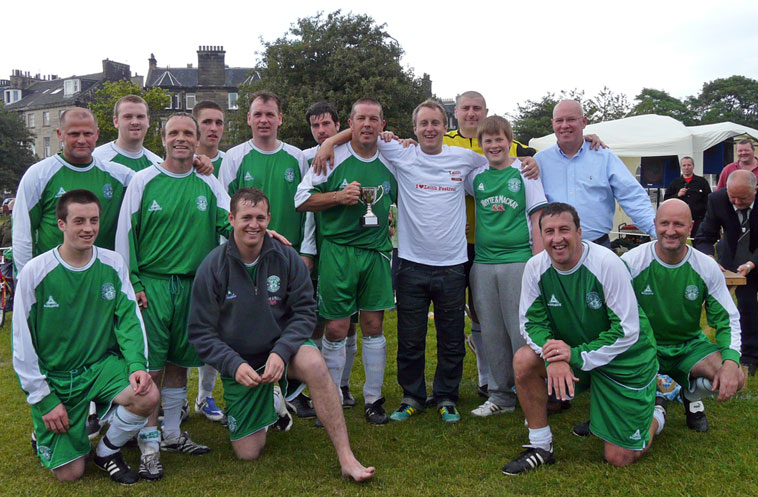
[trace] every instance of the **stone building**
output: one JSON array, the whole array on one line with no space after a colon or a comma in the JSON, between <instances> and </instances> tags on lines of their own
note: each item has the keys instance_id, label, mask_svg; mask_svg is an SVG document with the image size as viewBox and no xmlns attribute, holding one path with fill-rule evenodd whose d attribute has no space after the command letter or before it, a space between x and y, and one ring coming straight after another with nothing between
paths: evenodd
<instances>
[{"instance_id":1,"label":"stone building","mask_svg":"<svg viewBox=\"0 0 758 497\"><path fill-rule=\"evenodd\" d=\"M191 111L196 103L205 100L215 101L225 111L237 109L238 86L242 84L248 84L260 78L257 72L251 72L253 68L228 67L225 63L225 51L222 46L200 46L197 52L197 68L190 63L185 67L159 67L155 56L151 54L146 80L146 88L158 87L167 91L171 97L171 101L167 107L164 115L177 111Z\"/></svg>"},{"instance_id":2,"label":"stone building","mask_svg":"<svg viewBox=\"0 0 758 497\"><path fill-rule=\"evenodd\" d=\"M35 75L15 69L8 80L2 81L3 93L3 102L6 110L19 112L27 127L35 136L34 153L41 159L59 152L60 146L56 131L60 123L60 115L67 109L78 106L85 107L105 81L129 80L142 87L142 76L132 76L129 65L107 60L102 60L102 72L92 74L62 78L55 75Z\"/></svg>"}]
</instances>

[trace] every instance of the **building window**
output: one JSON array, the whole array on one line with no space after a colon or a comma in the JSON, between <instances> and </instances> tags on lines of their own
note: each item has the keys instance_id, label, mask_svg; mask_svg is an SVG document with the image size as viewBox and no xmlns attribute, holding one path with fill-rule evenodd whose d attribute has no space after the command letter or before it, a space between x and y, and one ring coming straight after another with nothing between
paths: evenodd
<instances>
[{"instance_id":1,"label":"building window","mask_svg":"<svg viewBox=\"0 0 758 497\"><path fill-rule=\"evenodd\" d=\"M42 117L43 121L43 126L50 126L50 115L49 111L43 111Z\"/></svg>"},{"instance_id":2,"label":"building window","mask_svg":"<svg viewBox=\"0 0 758 497\"><path fill-rule=\"evenodd\" d=\"M228 108L229 110L233 110L238 109L237 101L238 99L238 93L234 92L230 92L228 95Z\"/></svg>"},{"instance_id":3,"label":"building window","mask_svg":"<svg viewBox=\"0 0 758 497\"><path fill-rule=\"evenodd\" d=\"M64 96L71 96L81 91L81 84L79 79L64 80Z\"/></svg>"},{"instance_id":4,"label":"building window","mask_svg":"<svg viewBox=\"0 0 758 497\"><path fill-rule=\"evenodd\" d=\"M173 93L169 93L168 95L169 97L169 101L165 109L173 109L174 94Z\"/></svg>"},{"instance_id":5,"label":"building window","mask_svg":"<svg viewBox=\"0 0 758 497\"><path fill-rule=\"evenodd\" d=\"M34 128L35 126L35 117L34 113L28 113L27 116L27 127L30 128Z\"/></svg>"},{"instance_id":6,"label":"building window","mask_svg":"<svg viewBox=\"0 0 758 497\"><path fill-rule=\"evenodd\" d=\"M191 111L194 107L196 103L196 95L194 94L186 94L186 109Z\"/></svg>"},{"instance_id":7,"label":"building window","mask_svg":"<svg viewBox=\"0 0 758 497\"><path fill-rule=\"evenodd\" d=\"M43 138L44 156L45 158L51 156L50 139L49 137L45 137Z\"/></svg>"},{"instance_id":8,"label":"building window","mask_svg":"<svg viewBox=\"0 0 758 497\"><path fill-rule=\"evenodd\" d=\"M5 104L10 104L15 102L21 99L21 90L13 89L6 89L4 92L4 98Z\"/></svg>"}]
</instances>

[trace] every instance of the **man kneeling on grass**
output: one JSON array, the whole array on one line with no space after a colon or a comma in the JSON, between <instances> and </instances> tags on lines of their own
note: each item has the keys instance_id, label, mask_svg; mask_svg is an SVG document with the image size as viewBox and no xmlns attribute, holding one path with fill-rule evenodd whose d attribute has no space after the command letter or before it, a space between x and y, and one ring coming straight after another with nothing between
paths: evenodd
<instances>
[{"instance_id":1,"label":"man kneeling on grass","mask_svg":"<svg viewBox=\"0 0 758 497\"><path fill-rule=\"evenodd\" d=\"M91 451L86 428L90 401L95 402L101 421L108 421L111 425L94 451L93 462L109 474L114 481L124 484L135 484L140 477L124 461L119 449L145 426L148 414L156 407L160 396L147 371L147 342L143 323L124 259L115 252L92 246L98 234L101 208L98 198L88 190L73 190L61 196L56 209L59 229L63 232L63 243L28 262L18 276L13 315L13 365L31 408L37 452L42 464L51 470L59 481L74 481L83 475L85 467L85 456Z\"/></svg>"},{"instance_id":2,"label":"man kneeling on grass","mask_svg":"<svg viewBox=\"0 0 758 497\"><path fill-rule=\"evenodd\" d=\"M514 359L517 394L529 427L529 444L521 455L504 466L503 474L514 475L554 462L551 431L547 423L547 396L554 391L563 401L583 390L590 389L590 430L605 441L605 459L614 466L626 466L636 461L650 446L653 436L663 431L666 412L664 401L656 400L656 376L658 369L654 339L647 317L639 309L629 273L622 261L611 251L599 245L582 240L579 216L573 206L555 201L543 209L539 222L545 250L528 260L523 276L520 309L521 332L528 344L518 351Z\"/></svg>"},{"instance_id":3,"label":"man kneeling on grass","mask_svg":"<svg viewBox=\"0 0 758 497\"><path fill-rule=\"evenodd\" d=\"M310 339L316 320L316 307L308 270L295 250L265 235L271 217L269 199L257 188L242 188L231 198L229 220L233 229L232 238L209 254L198 269L193 286L188 335L200 358L221 372L232 447L239 459L254 460L260 456L266 441L266 429L278 420L275 402L284 402L280 394L274 395L274 384L284 378L305 381L311 393L315 410L336 449L343 475L361 481L371 478L375 468L363 466L352 453L338 392L319 351Z\"/></svg>"}]
</instances>

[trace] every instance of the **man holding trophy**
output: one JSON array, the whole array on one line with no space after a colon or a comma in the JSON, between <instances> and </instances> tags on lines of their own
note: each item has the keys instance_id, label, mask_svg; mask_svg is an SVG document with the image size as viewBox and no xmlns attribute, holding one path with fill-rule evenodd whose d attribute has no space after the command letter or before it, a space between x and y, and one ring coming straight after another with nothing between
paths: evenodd
<instances>
[{"instance_id":1,"label":"man holding trophy","mask_svg":"<svg viewBox=\"0 0 758 497\"><path fill-rule=\"evenodd\" d=\"M377 100L362 98L353 105L349 122L351 133L351 141L334 149L334 166L320 176L309 170L298 187L294 203L298 211L322 212L320 228L323 239L320 248L319 273L330 278L320 278L317 290L319 313L328 320L321 351L333 380L339 385L345 363L345 343L351 316L359 310L362 335L362 356L366 378L363 390L365 417L369 423L381 425L389 421L383 406L382 388L386 359L386 342L383 332L384 310L394 308L394 296L392 288L390 258L392 247L388 236L390 204L397 201L397 187L393 167L378 154L377 139L384 127L382 107Z\"/></svg>"}]
</instances>

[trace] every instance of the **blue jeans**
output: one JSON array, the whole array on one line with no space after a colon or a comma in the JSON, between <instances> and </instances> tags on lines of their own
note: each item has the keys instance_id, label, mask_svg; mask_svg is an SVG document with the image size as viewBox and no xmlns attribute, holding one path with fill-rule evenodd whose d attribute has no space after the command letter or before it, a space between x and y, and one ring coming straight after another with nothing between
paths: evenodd
<instances>
[{"instance_id":1,"label":"blue jeans","mask_svg":"<svg viewBox=\"0 0 758 497\"><path fill-rule=\"evenodd\" d=\"M463 264L439 267L426 265L400 259L397 280L398 351L397 356L398 381L404 392L403 402L423 408L427 397L425 377L425 351L429 306L434 303L434 320L437 332L437 365L434 378L433 397L438 406L457 403L459 385L462 375L465 352L464 341L464 312L466 279Z\"/></svg>"}]
</instances>

